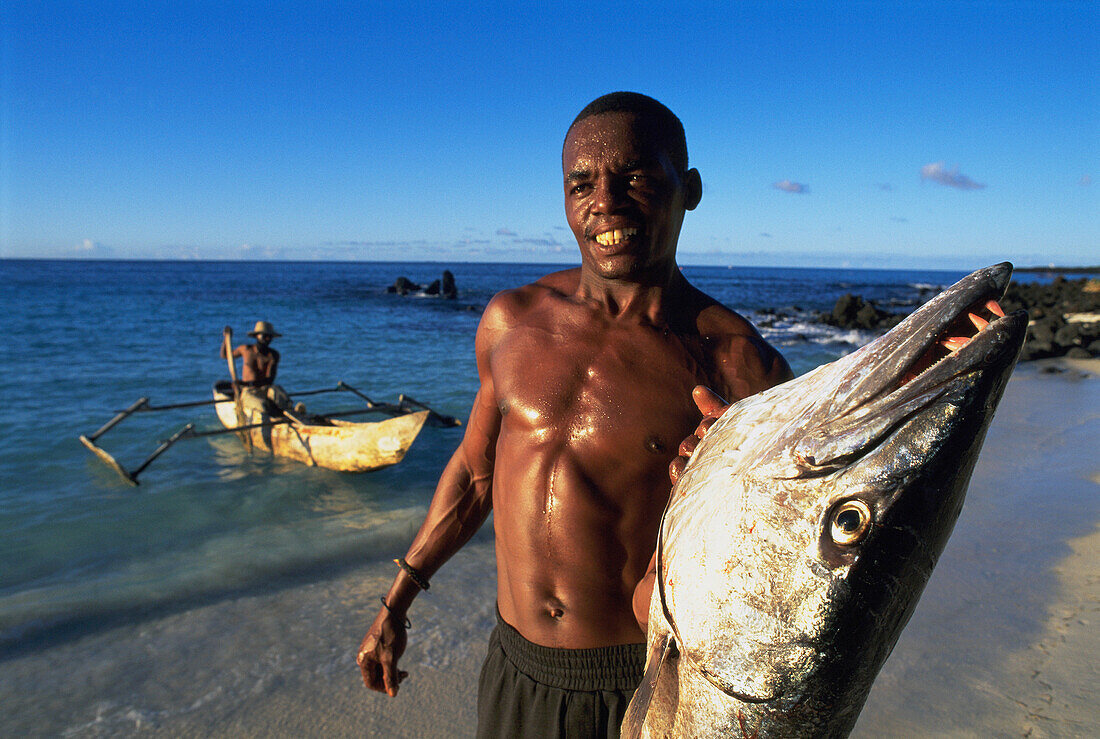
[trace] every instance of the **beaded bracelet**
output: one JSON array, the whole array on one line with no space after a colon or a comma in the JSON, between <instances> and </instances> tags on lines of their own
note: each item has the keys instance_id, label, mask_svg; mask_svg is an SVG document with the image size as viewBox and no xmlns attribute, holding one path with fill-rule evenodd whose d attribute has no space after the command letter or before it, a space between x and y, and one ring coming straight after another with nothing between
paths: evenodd
<instances>
[{"instance_id":1,"label":"beaded bracelet","mask_svg":"<svg viewBox=\"0 0 1100 739\"><path fill-rule=\"evenodd\" d=\"M380 601L384 608L388 612L392 615L395 615L390 607L386 601L385 596L381 596ZM411 630L411 623L406 615L403 625L406 630Z\"/></svg>"},{"instance_id":2,"label":"beaded bracelet","mask_svg":"<svg viewBox=\"0 0 1100 739\"><path fill-rule=\"evenodd\" d=\"M403 569L420 589L426 591L429 589L430 585L427 579L418 571L410 565L407 562L403 557L392 560Z\"/></svg>"}]
</instances>

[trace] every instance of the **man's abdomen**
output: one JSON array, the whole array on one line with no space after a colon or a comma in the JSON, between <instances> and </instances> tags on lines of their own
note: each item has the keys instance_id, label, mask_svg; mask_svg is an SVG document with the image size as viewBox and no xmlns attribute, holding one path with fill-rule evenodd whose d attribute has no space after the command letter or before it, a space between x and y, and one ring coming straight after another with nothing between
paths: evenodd
<instances>
[{"instance_id":1,"label":"man's abdomen","mask_svg":"<svg viewBox=\"0 0 1100 739\"><path fill-rule=\"evenodd\" d=\"M608 464L586 465L566 448L549 449L539 444L502 445L500 449L516 448L528 451L520 460L498 455L494 486L494 520L498 574L498 604L503 618L529 640L549 647L584 648L644 641L644 636L632 614L632 595L653 551L659 519L668 495L667 459L604 460Z\"/></svg>"}]
</instances>

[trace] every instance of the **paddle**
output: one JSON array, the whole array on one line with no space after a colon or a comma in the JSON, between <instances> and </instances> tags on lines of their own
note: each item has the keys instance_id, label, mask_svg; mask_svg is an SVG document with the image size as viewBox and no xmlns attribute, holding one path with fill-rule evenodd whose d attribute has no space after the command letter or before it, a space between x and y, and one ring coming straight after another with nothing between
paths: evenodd
<instances>
[{"instance_id":1,"label":"paddle","mask_svg":"<svg viewBox=\"0 0 1100 739\"><path fill-rule=\"evenodd\" d=\"M228 364L229 372L234 392L235 409L238 425L242 426L246 425L246 421L236 369L232 345L232 329L227 326L224 331L224 349ZM244 431L239 435L248 448L250 454L253 450L251 431Z\"/></svg>"}]
</instances>

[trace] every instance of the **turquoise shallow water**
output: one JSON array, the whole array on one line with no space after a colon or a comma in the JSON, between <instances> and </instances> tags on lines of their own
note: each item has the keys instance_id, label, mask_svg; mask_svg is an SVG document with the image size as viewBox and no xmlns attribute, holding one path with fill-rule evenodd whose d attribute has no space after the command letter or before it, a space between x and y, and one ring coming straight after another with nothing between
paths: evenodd
<instances>
[{"instance_id":1,"label":"turquoise shallow water","mask_svg":"<svg viewBox=\"0 0 1100 739\"><path fill-rule=\"evenodd\" d=\"M222 325L231 324L239 342L256 319L270 320L283 335L275 344L283 356L279 380L291 393L348 382L378 400L393 400L401 391L464 420L477 387L472 341L482 307L496 291L535 280L555 266L495 264L291 263L35 261L0 260L0 429L0 611L0 650L28 649L66 631L113 620L133 620L162 608L248 590L289 578L308 578L403 549L421 519L438 475L460 437L461 429L425 428L401 465L371 474L347 475L257 455L250 457L232 436L180 441L141 475L142 486L131 488L82 447L76 437L95 431L118 410L147 395L155 405L207 399L212 383L227 373L218 353ZM959 273L684 267L684 272L697 286L753 319L768 307L801 309L764 330L800 373L838 357L870 337L856 332L840 332L810 321L808 310L828 310L845 291L910 307L932 288L952 283ZM103 436L99 442L129 468L138 465L163 438L187 423L217 428L211 409L199 408L136 415ZM425 285L446 268L455 274L460 300L389 296L384 289L400 274ZM312 410L355 408L360 401L344 393L303 397Z\"/></svg>"}]
</instances>

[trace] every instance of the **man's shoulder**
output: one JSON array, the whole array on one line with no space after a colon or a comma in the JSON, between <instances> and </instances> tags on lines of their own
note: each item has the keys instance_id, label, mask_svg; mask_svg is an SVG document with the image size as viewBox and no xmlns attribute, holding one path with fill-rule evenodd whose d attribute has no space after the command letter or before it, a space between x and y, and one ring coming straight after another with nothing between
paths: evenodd
<instances>
[{"instance_id":1,"label":"man's shoulder","mask_svg":"<svg viewBox=\"0 0 1100 739\"><path fill-rule=\"evenodd\" d=\"M579 287L581 272L580 267L576 267L558 271L545 275L532 285L545 288L564 295L570 295L575 293Z\"/></svg>"},{"instance_id":2,"label":"man's shoulder","mask_svg":"<svg viewBox=\"0 0 1100 739\"><path fill-rule=\"evenodd\" d=\"M733 397L742 397L757 392L787 379L791 376L789 366L778 350L771 346L753 324L743 316L693 287L694 294L691 298L695 320L695 328L701 336L715 366L734 373L725 379L733 384L726 392Z\"/></svg>"},{"instance_id":3,"label":"man's shoulder","mask_svg":"<svg viewBox=\"0 0 1100 739\"><path fill-rule=\"evenodd\" d=\"M483 313L477 331L476 350L480 356L492 351L506 334L515 329L553 323L557 312L561 307L569 289L571 269L549 275L533 283L501 291L490 300Z\"/></svg>"},{"instance_id":4,"label":"man's shoulder","mask_svg":"<svg viewBox=\"0 0 1100 739\"><path fill-rule=\"evenodd\" d=\"M579 281L579 269L570 269L549 274L530 284L504 290L496 294L486 307L482 323L513 325L524 320L530 313L549 308L554 303L575 291Z\"/></svg>"},{"instance_id":5,"label":"man's shoulder","mask_svg":"<svg viewBox=\"0 0 1100 739\"><path fill-rule=\"evenodd\" d=\"M695 328L700 335L707 336L724 337L730 339L737 337L748 339L761 337L759 332L745 317L691 285L686 301L690 315L694 317Z\"/></svg>"}]
</instances>

